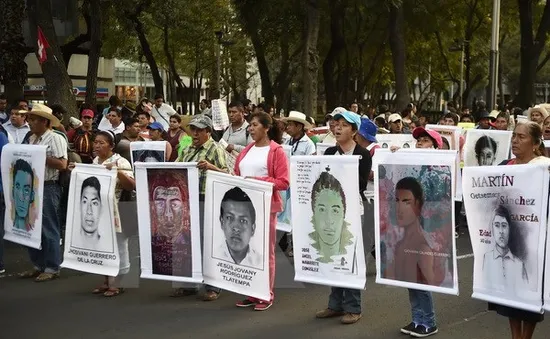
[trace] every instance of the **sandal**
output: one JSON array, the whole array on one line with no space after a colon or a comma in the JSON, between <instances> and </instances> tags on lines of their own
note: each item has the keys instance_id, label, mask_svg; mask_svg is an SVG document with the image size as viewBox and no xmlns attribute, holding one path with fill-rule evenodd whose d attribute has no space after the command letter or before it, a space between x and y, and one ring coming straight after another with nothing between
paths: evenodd
<instances>
[{"instance_id":1,"label":"sandal","mask_svg":"<svg viewBox=\"0 0 550 339\"><path fill-rule=\"evenodd\" d=\"M109 291L109 286L105 284L102 285L98 287L93 290L92 289L92 294L104 294L108 289Z\"/></svg>"},{"instance_id":2,"label":"sandal","mask_svg":"<svg viewBox=\"0 0 550 339\"><path fill-rule=\"evenodd\" d=\"M37 282L44 282L54 280L58 278L59 278L59 273L50 273L42 272L36 277L34 281Z\"/></svg>"},{"instance_id":3,"label":"sandal","mask_svg":"<svg viewBox=\"0 0 550 339\"><path fill-rule=\"evenodd\" d=\"M28 270L23 272L18 275L19 278L24 279L35 278L39 276L42 272L38 270L34 269L32 270Z\"/></svg>"},{"instance_id":4,"label":"sandal","mask_svg":"<svg viewBox=\"0 0 550 339\"><path fill-rule=\"evenodd\" d=\"M114 297L119 295L125 292L123 288L111 288L111 287L107 289L103 294L104 297Z\"/></svg>"}]
</instances>

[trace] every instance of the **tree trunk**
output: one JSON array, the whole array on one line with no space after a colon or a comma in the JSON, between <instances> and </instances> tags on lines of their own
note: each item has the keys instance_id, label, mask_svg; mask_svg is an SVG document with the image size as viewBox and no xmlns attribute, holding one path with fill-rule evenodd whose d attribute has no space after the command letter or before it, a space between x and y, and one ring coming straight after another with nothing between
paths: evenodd
<instances>
[{"instance_id":1,"label":"tree trunk","mask_svg":"<svg viewBox=\"0 0 550 339\"><path fill-rule=\"evenodd\" d=\"M169 45L169 31L168 22L165 22L163 29L163 42L164 40L163 46L164 52L168 63L169 69L171 74L172 82L175 81L177 85L177 89L176 92L178 94L173 97L178 98L173 101L181 100L183 106L183 97L182 93L183 93L185 87L186 87L178 73L173 56L170 50Z\"/></svg>"},{"instance_id":2,"label":"tree trunk","mask_svg":"<svg viewBox=\"0 0 550 339\"><path fill-rule=\"evenodd\" d=\"M0 59L3 63L3 82L5 86L5 92L8 104L23 97L24 92L23 90L27 76L27 66L24 60L26 55L24 37L23 39L21 19L25 14L25 4L23 0L0 0L1 15L0 26Z\"/></svg>"},{"instance_id":3,"label":"tree trunk","mask_svg":"<svg viewBox=\"0 0 550 339\"><path fill-rule=\"evenodd\" d=\"M308 0L306 3L306 18L304 30L304 46L302 58L303 82L303 109L305 114L309 116L316 116L317 112L317 91L318 79L319 57L317 47L320 21L319 12L319 0Z\"/></svg>"},{"instance_id":4,"label":"tree trunk","mask_svg":"<svg viewBox=\"0 0 550 339\"><path fill-rule=\"evenodd\" d=\"M344 50L346 44L342 29L344 17L345 5L341 0L329 1L330 17L331 46L323 63L323 75L325 90L327 109L330 111L341 104L339 98L337 91L337 78L335 78L336 61L342 50Z\"/></svg>"},{"instance_id":5,"label":"tree trunk","mask_svg":"<svg viewBox=\"0 0 550 339\"><path fill-rule=\"evenodd\" d=\"M522 108L527 108L535 103L535 93L534 84L535 84L538 62L547 40L547 36L550 30L550 2L546 2L542 17L535 36L533 32L533 0L518 0L521 44L520 51L520 69L519 90L516 99L516 105Z\"/></svg>"},{"instance_id":6,"label":"tree trunk","mask_svg":"<svg viewBox=\"0 0 550 339\"><path fill-rule=\"evenodd\" d=\"M397 113L405 109L410 100L407 82L407 78L405 65L406 61L406 50L403 31L404 13L402 5L390 5L389 22L389 40L395 77L395 91L396 97L395 104Z\"/></svg>"},{"instance_id":7,"label":"tree trunk","mask_svg":"<svg viewBox=\"0 0 550 339\"><path fill-rule=\"evenodd\" d=\"M73 87L72 82L68 74L57 39L55 29L53 24L50 1L32 0L27 0L27 12L29 19L31 35L35 44L36 38L37 26L41 27L50 47L46 49L47 59L42 65L42 71L46 85L47 93L47 100L48 104L60 104L68 111L71 116L77 116L78 112L75 97L73 93Z\"/></svg>"},{"instance_id":8,"label":"tree trunk","mask_svg":"<svg viewBox=\"0 0 550 339\"><path fill-rule=\"evenodd\" d=\"M86 95L85 102L93 107L96 107L97 77L102 45L102 30L103 21L100 0L87 0L88 9L90 16L90 49L88 57L88 65L86 83Z\"/></svg>"}]
</instances>

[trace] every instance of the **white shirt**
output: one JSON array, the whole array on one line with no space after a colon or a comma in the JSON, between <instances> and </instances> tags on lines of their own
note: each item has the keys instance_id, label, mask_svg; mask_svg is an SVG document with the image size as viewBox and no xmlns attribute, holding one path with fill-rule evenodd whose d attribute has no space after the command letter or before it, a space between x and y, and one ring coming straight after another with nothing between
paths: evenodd
<instances>
[{"instance_id":1,"label":"white shirt","mask_svg":"<svg viewBox=\"0 0 550 339\"><path fill-rule=\"evenodd\" d=\"M528 279L523 262L509 251L503 255L499 253L496 249L494 249L484 254L483 263L483 273L486 287L501 290L518 290L525 289L528 284Z\"/></svg>"},{"instance_id":2,"label":"white shirt","mask_svg":"<svg viewBox=\"0 0 550 339\"><path fill-rule=\"evenodd\" d=\"M336 144L336 140L332 132L328 132L330 133L326 134L322 141L322 143L333 144L335 145Z\"/></svg>"},{"instance_id":3,"label":"white shirt","mask_svg":"<svg viewBox=\"0 0 550 339\"><path fill-rule=\"evenodd\" d=\"M218 254L221 258L234 263L238 265L250 267L256 269L262 269L262 258L261 254L253 249L249 246L248 252L247 254L240 263L236 263L231 255L226 241L218 247Z\"/></svg>"},{"instance_id":4,"label":"white shirt","mask_svg":"<svg viewBox=\"0 0 550 339\"><path fill-rule=\"evenodd\" d=\"M114 133L115 135L118 134L123 133L125 129L125 125L124 122L121 122L117 127L113 127L107 119L107 124L103 124L105 125L101 126L101 122L98 128L98 129L102 131L110 131Z\"/></svg>"},{"instance_id":5,"label":"white shirt","mask_svg":"<svg viewBox=\"0 0 550 339\"><path fill-rule=\"evenodd\" d=\"M4 123L3 126L6 130L8 133L8 140L11 137L10 143L21 144L23 140L26 135L30 130L29 125L26 123L23 125L19 127L14 127L10 120L9 122Z\"/></svg>"},{"instance_id":6,"label":"white shirt","mask_svg":"<svg viewBox=\"0 0 550 339\"><path fill-rule=\"evenodd\" d=\"M242 177L268 177L267 163L267 159L270 149L270 145L261 147L254 146L250 148L248 152L241 161L239 165L240 172Z\"/></svg>"},{"instance_id":7,"label":"white shirt","mask_svg":"<svg viewBox=\"0 0 550 339\"><path fill-rule=\"evenodd\" d=\"M150 114L156 121L162 124L164 128L164 130L168 130L169 128L169 124L170 116L171 116L178 113L169 105L165 103L163 103L160 108L157 108L154 104Z\"/></svg>"},{"instance_id":8,"label":"white shirt","mask_svg":"<svg viewBox=\"0 0 550 339\"><path fill-rule=\"evenodd\" d=\"M286 145L290 145L292 148L291 154L294 155L313 155L316 151L316 147L315 145L308 136L304 134L302 138L297 141L295 141L291 138L287 141L285 143Z\"/></svg>"}]
</instances>

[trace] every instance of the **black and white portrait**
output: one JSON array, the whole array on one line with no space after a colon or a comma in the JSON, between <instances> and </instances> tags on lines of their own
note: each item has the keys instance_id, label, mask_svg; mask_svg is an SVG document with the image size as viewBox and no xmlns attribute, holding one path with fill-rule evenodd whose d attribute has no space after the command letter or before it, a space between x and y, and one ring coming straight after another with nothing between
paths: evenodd
<instances>
[{"instance_id":1,"label":"black and white portrait","mask_svg":"<svg viewBox=\"0 0 550 339\"><path fill-rule=\"evenodd\" d=\"M465 144L463 148L464 162L464 166L495 166L504 160L509 158L511 143L512 131L489 130L471 129L467 131Z\"/></svg>"},{"instance_id":2,"label":"black and white portrait","mask_svg":"<svg viewBox=\"0 0 550 339\"><path fill-rule=\"evenodd\" d=\"M475 153L478 166L490 166L497 165L495 162L498 149L498 144L494 139L489 136L484 135L478 139L475 144Z\"/></svg>"},{"instance_id":3,"label":"black and white portrait","mask_svg":"<svg viewBox=\"0 0 550 339\"><path fill-rule=\"evenodd\" d=\"M509 207L502 205L498 205L494 212L491 221L490 228L492 236L492 249L484 254L483 263L483 273L485 282L488 288L493 288L499 290L522 290L528 287L530 278L528 275L524 262L527 256L527 250L524 237L518 225L512 219Z\"/></svg>"},{"instance_id":4,"label":"black and white portrait","mask_svg":"<svg viewBox=\"0 0 550 339\"><path fill-rule=\"evenodd\" d=\"M132 150L133 161L136 162L164 162L165 156L165 151L153 150L134 150L133 152Z\"/></svg>"},{"instance_id":5,"label":"black and white portrait","mask_svg":"<svg viewBox=\"0 0 550 339\"><path fill-rule=\"evenodd\" d=\"M213 257L217 259L239 265L253 268L263 270L264 261L263 254L263 240L264 236L263 211L258 211L263 205L248 193L239 187L233 187L224 192L219 207L219 214L218 218L214 218L213 235ZM216 227L216 221L219 221L219 227ZM254 202L258 204L257 208Z\"/></svg>"},{"instance_id":6,"label":"black and white portrait","mask_svg":"<svg viewBox=\"0 0 550 339\"><path fill-rule=\"evenodd\" d=\"M113 207L112 202L107 199L107 194L110 184L110 178L105 178L93 176L85 178L77 177L77 182L75 196L73 203L74 210L71 247L74 248L110 253L114 252L113 237L114 226L112 224L109 216Z\"/></svg>"}]
</instances>

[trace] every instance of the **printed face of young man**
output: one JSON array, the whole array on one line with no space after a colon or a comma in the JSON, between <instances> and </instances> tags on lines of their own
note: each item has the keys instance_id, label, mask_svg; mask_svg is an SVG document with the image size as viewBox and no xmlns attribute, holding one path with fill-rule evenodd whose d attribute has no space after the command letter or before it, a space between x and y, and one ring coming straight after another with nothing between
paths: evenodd
<instances>
[{"instance_id":1,"label":"printed face of young man","mask_svg":"<svg viewBox=\"0 0 550 339\"><path fill-rule=\"evenodd\" d=\"M342 230L344 223L344 208L342 198L338 192L330 189L322 189L316 196L313 218L315 228L319 235L321 240L328 245L332 245L340 241Z\"/></svg>"},{"instance_id":2,"label":"printed face of young man","mask_svg":"<svg viewBox=\"0 0 550 339\"><path fill-rule=\"evenodd\" d=\"M184 204L181 192L178 187L169 187L157 186L154 191L154 214L157 219L158 231L161 235L172 238L178 236L183 230L184 221L183 214L183 210Z\"/></svg>"},{"instance_id":3,"label":"printed face of young man","mask_svg":"<svg viewBox=\"0 0 550 339\"><path fill-rule=\"evenodd\" d=\"M250 209L254 207L248 202L230 201L222 202L222 207L223 213L220 217L221 227L224 233L227 245L232 251L239 252L246 250L252 237L255 232L255 223Z\"/></svg>"},{"instance_id":4,"label":"printed face of young man","mask_svg":"<svg viewBox=\"0 0 550 339\"><path fill-rule=\"evenodd\" d=\"M32 200L32 186L32 177L29 173L22 171L17 171L14 180L13 192L15 207L16 216L20 218L26 218L28 215L30 204Z\"/></svg>"},{"instance_id":5,"label":"printed face of young man","mask_svg":"<svg viewBox=\"0 0 550 339\"><path fill-rule=\"evenodd\" d=\"M84 231L89 234L93 234L97 232L100 218L101 208L101 204L100 197L99 193L96 188L88 186L82 191L81 200L81 226Z\"/></svg>"},{"instance_id":6,"label":"printed face of young man","mask_svg":"<svg viewBox=\"0 0 550 339\"><path fill-rule=\"evenodd\" d=\"M478 164L481 166L492 166L495 160L495 155L493 151L490 147L486 147L481 150L481 152L478 156Z\"/></svg>"},{"instance_id":7,"label":"printed face of young man","mask_svg":"<svg viewBox=\"0 0 550 339\"><path fill-rule=\"evenodd\" d=\"M417 221L420 213L419 209L418 202L410 190L404 190L400 189L396 191L396 215L397 225L401 227L406 227L412 224Z\"/></svg>"},{"instance_id":8,"label":"printed face of young man","mask_svg":"<svg viewBox=\"0 0 550 339\"><path fill-rule=\"evenodd\" d=\"M507 249L508 247L510 229L507 220L503 216L496 215L493 220L492 224L494 237L496 245L502 249Z\"/></svg>"}]
</instances>

